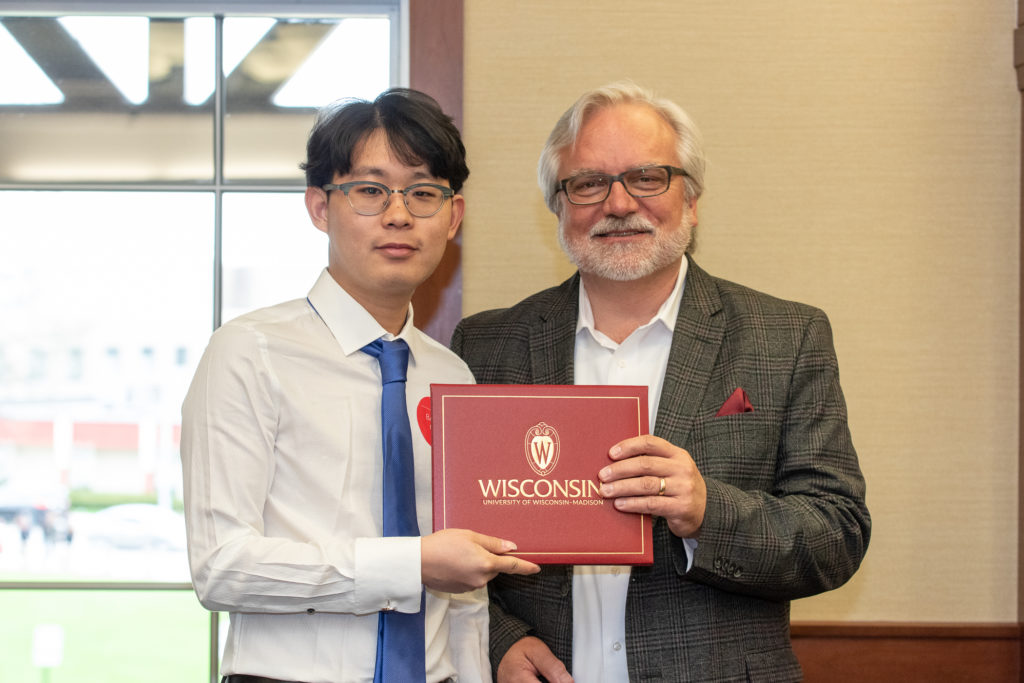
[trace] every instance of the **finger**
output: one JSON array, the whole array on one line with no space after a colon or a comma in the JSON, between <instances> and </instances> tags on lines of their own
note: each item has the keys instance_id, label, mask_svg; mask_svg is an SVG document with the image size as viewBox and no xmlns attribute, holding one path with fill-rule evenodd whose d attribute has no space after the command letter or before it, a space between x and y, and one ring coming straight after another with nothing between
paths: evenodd
<instances>
[{"instance_id":1,"label":"finger","mask_svg":"<svg viewBox=\"0 0 1024 683\"><path fill-rule=\"evenodd\" d=\"M614 445L609 451L609 458L618 461L642 454L654 455L668 458L676 447L662 438L647 434L626 439Z\"/></svg>"},{"instance_id":2,"label":"finger","mask_svg":"<svg viewBox=\"0 0 1024 683\"><path fill-rule=\"evenodd\" d=\"M614 499L613 503L616 509L622 512L627 512L639 514L645 514L666 517L673 511L672 504L662 497L652 496L635 496L631 497L618 497Z\"/></svg>"},{"instance_id":3,"label":"finger","mask_svg":"<svg viewBox=\"0 0 1024 683\"><path fill-rule=\"evenodd\" d=\"M496 570L501 573L521 575L531 575L540 572L540 566L521 558L506 556L501 556L496 563Z\"/></svg>"},{"instance_id":4,"label":"finger","mask_svg":"<svg viewBox=\"0 0 1024 683\"><path fill-rule=\"evenodd\" d=\"M509 552L515 551L517 548L516 544L512 541L474 532L473 533L472 540L488 551L494 554L502 555Z\"/></svg>"},{"instance_id":5,"label":"finger","mask_svg":"<svg viewBox=\"0 0 1024 683\"><path fill-rule=\"evenodd\" d=\"M621 479L611 479L602 482L599 489L601 494L606 498L664 496L669 496L669 476L644 475Z\"/></svg>"},{"instance_id":6,"label":"finger","mask_svg":"<svg viewBox=\"0 0 1024 683\"><path fill-rule=\"evenodd\" d=\"M672 463L664 458L652 457L645 455L638 455L625 460L607 465L598 472L598 478L603 482L607 482L633 478L670 476L675 470Z\"/></svg>"}]
</instances>

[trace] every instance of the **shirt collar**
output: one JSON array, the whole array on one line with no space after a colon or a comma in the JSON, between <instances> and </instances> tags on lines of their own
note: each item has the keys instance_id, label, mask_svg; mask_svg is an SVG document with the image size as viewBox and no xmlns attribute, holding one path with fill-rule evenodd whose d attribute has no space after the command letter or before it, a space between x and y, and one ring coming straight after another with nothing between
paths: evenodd
<instances>
[{"instance_id":1,"label":"shirt collar","mask_svg":"<svg viewBox=\"0 0 1024 683\"><path fill-rule=\"evenodd\" d=\"M367 344L379 338L390 340L401 338L407 342L414 358L418 345L418 338L413 333L413 308L410 302L405 324L397 336L386 331L363 306L356 301L348 292L337 283L325 268L309 292L307 299L314 312L325 324L341 347L346 356L359 351Z\"/></svg>"},{"instance_id":2,"label":"shirt collar","mask_svg":"<svg viewBox=\"0 0 1024 683\"><path fill-rule=\"evenodd\" d=\"M669 332L674 331L687 272L689 259L684 257L681 262L679 273L672 291L662 303L658 310L651 320L642 327L646 327L658 322L662 323ZM601 334L595 327L592 308L581 277L579 292L579 310L577 318L576 332L577 336L582 330L587 330L593 336Z\"/></svg>"}]
</instances>

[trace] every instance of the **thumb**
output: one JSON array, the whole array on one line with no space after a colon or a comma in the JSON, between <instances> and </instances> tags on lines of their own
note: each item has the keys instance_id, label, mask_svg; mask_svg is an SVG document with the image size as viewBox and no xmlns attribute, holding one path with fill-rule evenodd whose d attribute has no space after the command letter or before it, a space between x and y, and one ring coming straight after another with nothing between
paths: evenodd
<instances>
[{"instance_id":1,"label":"thumb","mask_svg":"<svg viewBox=\"0 0 1024 683\"><path fill-rule=\"evenodd\" d=\"M529 659L538 672L547 680L553 683L572 683L573 679L566 668L563 662L556 657L547 646L543 648L538 648L530 652Z\"/></svg>"}]
</instances>

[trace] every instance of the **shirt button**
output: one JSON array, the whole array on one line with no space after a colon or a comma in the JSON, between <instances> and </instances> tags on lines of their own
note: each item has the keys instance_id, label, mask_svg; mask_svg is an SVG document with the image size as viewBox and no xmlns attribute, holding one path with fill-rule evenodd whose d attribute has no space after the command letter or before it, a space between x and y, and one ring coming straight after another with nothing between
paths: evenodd
<instances>
[{"instance_id":1,"label":"shirt button","mask_svg":"<svg viewBox=\"0 0 1024 683\"><path fill-rule=\"evenodd\" d=\"M620 651L622 646L620 642L617 642L613 643L612 648L615 651Z\"/></svg>"},{"instance_id":2,"label":"shirt button","mask_svg":"<svg viewBox=\"0 0 1024 683\"><path fill-rule=\"evenodd\" d=\"M315 609L312 608L308 608L306 611L307 614L313 614L315 613Z\"/></svg>"}]
</instances>

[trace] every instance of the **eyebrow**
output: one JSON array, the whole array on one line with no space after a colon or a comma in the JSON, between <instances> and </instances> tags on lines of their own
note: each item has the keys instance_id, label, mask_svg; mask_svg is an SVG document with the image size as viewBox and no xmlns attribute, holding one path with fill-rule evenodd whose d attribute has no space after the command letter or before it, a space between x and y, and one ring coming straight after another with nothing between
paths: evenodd
<instances>
[{"instance_id":1,"label":"eyebrow","mask_svg":"<svg viewBox=\"0 0 1024 683\"><path fill-rule=\"evenodd\" d=\"M580 168L582 169L577 169L570 172L568 177L575 177L584 175L599 174L607 174L604 172L596 169L586 168Z\"/></svg>"},{"instance_id":2,"label":"eyebrow","mask_svg":"<svg viewBox=\"0 0 1024 683\"><path fill-rule=\"evenodd\" d=\"M605 171L589 168L581 168L571 172L567 177L575 177L592 174L613 176L618 174L616 174ZM631 166L623 171L623 173L630 171L639 169L665 165L675 165L673 164L663 164L656 162L647 162Z\"/></svg>"},{"instance_id":3,"label":"eyebrow","mask_svg":"<svg viewBox=\"0 0 1024 683\"><path fill-rule=\"evenodd\" d=\"M365 166L363 167L349 169L349 175L358 176L369 176L384 179L388 174L381 168L373 166ZM428 171L418 170L412 174L413 181L424 180L430 180L434 178Z\"/></svg>"}]
</instances>

